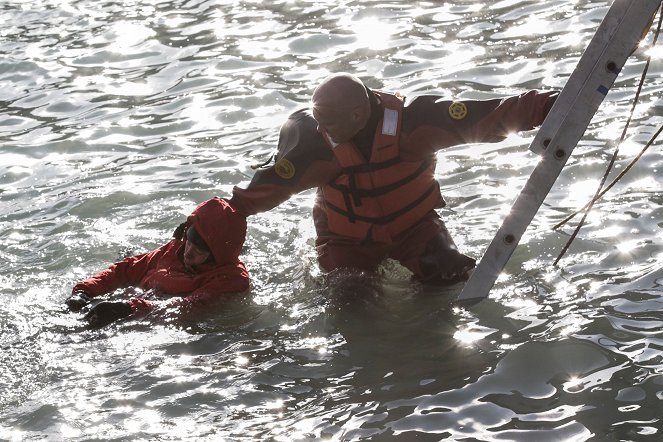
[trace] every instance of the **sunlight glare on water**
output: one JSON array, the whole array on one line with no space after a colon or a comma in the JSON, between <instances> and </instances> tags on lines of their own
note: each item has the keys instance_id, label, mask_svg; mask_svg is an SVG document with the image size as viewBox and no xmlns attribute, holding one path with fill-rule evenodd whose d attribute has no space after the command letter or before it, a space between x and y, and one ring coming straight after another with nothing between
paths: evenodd
<instances>
[{"instance_id":1,"label":"sunlight glare on water","mask_svg":"<svg viewBox=\"0 0 663 442\"><path fill-rule=\"evenodd\" d=\"M355 49L368 48L374 51L382 50L387 48L392 44L391 42L393 35L399 32L397 27L391 22L375 17L367 17L357 20L351 20L346 16L339 21L339 25L343 28L354 29L354 34L356 38Z\"/></svg>"},{"instance_id":2,"label":"sunlight glare on water","mask_svg":"<svg viewBox=\"0 0 663 442\"><path fill-rule=\"evenodd\" d=\"M235 184L246 188L256 169L276 151L280 127L290 113L308 106L315 85L332 72L354 72L372 88L399 92L409 98L429 94L450 100L502 98L532 89L561 89L612 2L588 0L474 2L315 1L305 0L91 2L87 0L7 1L0 8L0 144L0 440L39 440L446 440L618 440L659 441L662 433L663 363L661 356L663 254L660 139L595 207L562 262L551 264L580 217L554 232L550 227L592 199L625 123L647 55L652 55L650 70L611 178L626 168L661 124L662 49L641 44L629 60L485 302L463 308L450 303L461 287L430 287L411 281L411 272L392 261L385 262L377 276L334 286L317 266L312 215L315 191L299 193L269 212L249 217L243 259L253 279L250 293L192 320L168 316L133 319L98 330L85 329L81 314L67 312L63 303L75 283L126 256L150 250L167 241L200 201L216 196L229 197ZM527 149L536 131L524 131L497 143L461 145L438 152L435 176L449 205L439 211L460 250L479 259L539 159ZM119 289L113 299L131 296Z\"/></svg>"}]
</instances>

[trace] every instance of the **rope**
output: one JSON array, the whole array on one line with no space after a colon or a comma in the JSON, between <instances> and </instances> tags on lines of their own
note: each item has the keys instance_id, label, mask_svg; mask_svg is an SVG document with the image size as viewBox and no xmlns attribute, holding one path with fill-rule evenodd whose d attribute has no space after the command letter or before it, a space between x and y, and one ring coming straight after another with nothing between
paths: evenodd
<instances>
[{"instance_id":1,"label":"rope","mask_svg":"<svg viewBox=\"0 0 663 442\"><path fill-rule=\"evenodd\" d=\"M663 124L655 133L635 158L629 163L619 175L615 177L611 183L598 195L598 199L602 198L637 162L651 145L652 145L663 130ZM570 220L576 215L587 208L593 200L592 200L574 212L558 223L552 228L555 230L562 226Z\"/></svg>"},{"instance_id":2,"label":"rope","mask_svg":"<svg viewBox=\"0 0 663 442\"><path fill-rule=\"evenodd\" d=\"M624 140L629 126L633 116L635 108L638 102L651 59L651 55L649 55L646 62L630 112L630 113L607 169L602 178L593 198L582 208L575 212L564 220L552 228L557 229L583 210L585 210L583 216L571 236L552 265L556 266L561 259L565 254L573 241L584 224L589 213L592 209L596 201L616 183L632 166L642 155L647 148L652 144L663 128L659 129L655 135L631 164L602 192L603 188L618 156L620 146ZM652 43L652 47L655 45L659 35L663 18L663 4L662 7L656 32Z\"/></svg>"}]
</instances>

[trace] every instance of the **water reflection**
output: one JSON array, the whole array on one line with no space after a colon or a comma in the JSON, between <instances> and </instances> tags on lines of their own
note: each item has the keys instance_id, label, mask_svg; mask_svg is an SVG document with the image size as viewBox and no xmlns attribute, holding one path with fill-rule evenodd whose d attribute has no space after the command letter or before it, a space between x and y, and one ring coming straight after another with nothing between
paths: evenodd
<instances>
[{"instance_id":1,"label":"water reflection","mask_svg":"<svg viewBox=\"0 0 663 442\"><path fill-rule=\"evenodd\" d=\"M77 318L62 314L60 305L72 283L128 250L160 244L199 200L229 193L233 185L249 180L250 166L267 158L274 149L278 127L288 113L307 104L313 86L331 71L353 70L373 87L398 90L405 94L436 93L449 98L495 98L527 89L561 87L609 5L605 1L560 1L552 5L526 0L398 3L341 1L215 2L189 1L97 3L79 0L9 3L1 9L0 49L6 56L0 64L0 165L0 234L4 245L0 251L0 439L132 439L331 440L385 439L570 440L659 438L662 382L661 337L661 268L659 154L652 149L624 182L596 206L584 233L557 269L549 265L566 234L548 228L590 198L611 143L617 138L646 54L637 53L625 69L497 285L489 301L465 310L448 304L454 293L413 285L401 268L387 264L378 279L329 290L315 264L310 194L302 194L271 213L252 218L245 256L254 280L251 296L195 323L129 322L96 333L80 329ZM451 205L440 212L462 249L480 255L538 159L525 149L534 134L525 132L496 145L461 146L440 153L437 176ZM619 161L629 161L660 125L660 49L654 49L651 74Z\"/></svg>"}]
</instances>

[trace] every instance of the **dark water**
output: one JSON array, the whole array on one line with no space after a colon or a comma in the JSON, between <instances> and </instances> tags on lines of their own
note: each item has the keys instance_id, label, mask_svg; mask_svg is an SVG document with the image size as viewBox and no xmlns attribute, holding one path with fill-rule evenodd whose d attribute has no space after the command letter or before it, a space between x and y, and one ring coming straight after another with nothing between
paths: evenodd
<instances>
[{"instance_id":1,"label":"dark water","mask_svg":"<svg viewBox=\"0 0 663 442\"><path fill-rule=\"evenodd\" d=\"M556 233L550 227L591 197L621 132L647 54L641 49L631 58L487 301L463 310L448 303L461 287L438 291L414 285L405 270L387 261L378 280L347 281L332 291L324 282L313 253L312 193L300 194L271 212L251 218L244 259L252 275L252 293L195 323L147 321L121 323L100 331L81 331L78 315L65 313L61 305L73 284L125 254L150 249L166 241L173 229L200 201L248 183L252 165L266 160L274 149L279 125L291 111L306 105L315 84L331 72L352 71L373 87L414 95L428 93L461 98L493 98L527 90L561 88L609 6L607 1L338 1L7 1L0 4L0 294L0 440L444 440L661 440L663 429L663 308L661 153L656 145L600 203L559 267L551 266L572 228ZM534 133L522 133L494 145L459 146L439 153L438 177L450 207L441 212L461 249L479 258L538 159L526 149ZM657 48L618 166L623 168L662 123L662 51Z\"/></svg>"}]
</instances>

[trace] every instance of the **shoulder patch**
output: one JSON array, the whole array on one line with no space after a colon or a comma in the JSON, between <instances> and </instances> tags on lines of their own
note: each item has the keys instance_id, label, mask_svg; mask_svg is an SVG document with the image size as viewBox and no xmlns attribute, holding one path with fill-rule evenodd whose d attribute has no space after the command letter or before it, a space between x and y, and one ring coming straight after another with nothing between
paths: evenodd
<instances>
[{"instance_id":1,"label":"shoulder patch","mask_svg":"<svg viewBox=\"0 0 663 442\"><path fill-rule=\"evenodd\" d=\"M452 102L448 109L449 114L452 119L459 120L464 119L467 115L468 111L467 107L464 103L460 102Z\"/></svg>"},{"instance_id":2,"label":"shoulder patch","mask_svg":"<svg viewBox=\"0 0 663 442\"><path fill-rule=\"evenodd\" d=\"M277 161L274 166L275 172L280 178L287 179L291 179L295 174L295 167L293 163L287 159L284 158Z\"/></svg>"}]
</instances>

